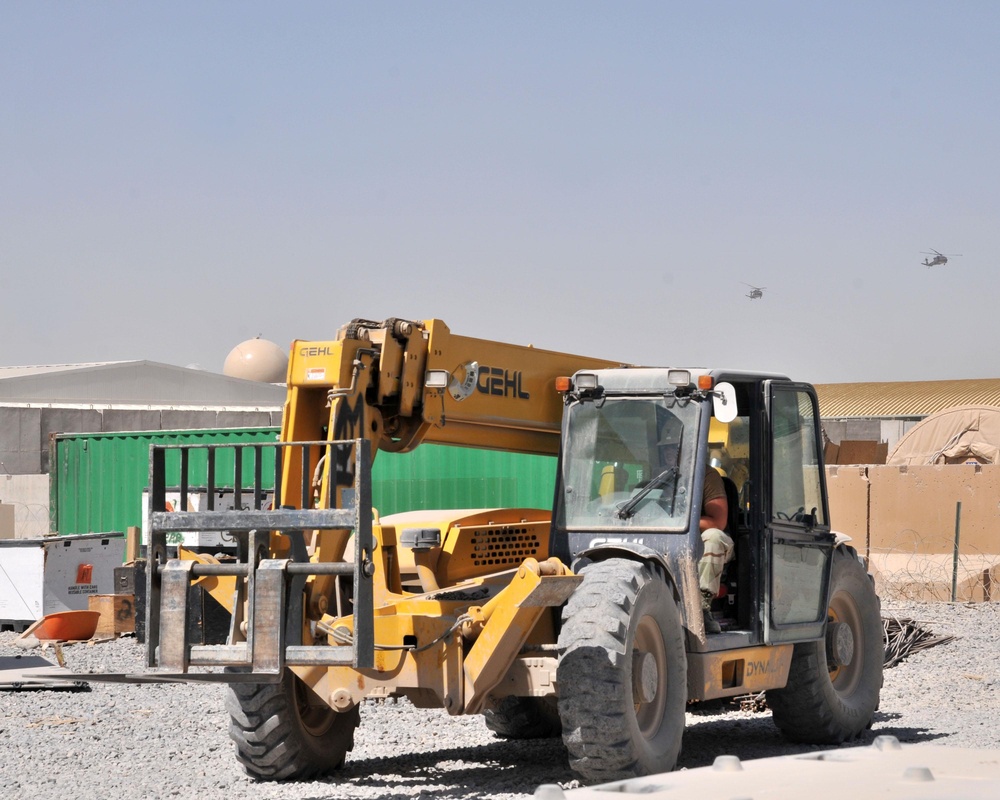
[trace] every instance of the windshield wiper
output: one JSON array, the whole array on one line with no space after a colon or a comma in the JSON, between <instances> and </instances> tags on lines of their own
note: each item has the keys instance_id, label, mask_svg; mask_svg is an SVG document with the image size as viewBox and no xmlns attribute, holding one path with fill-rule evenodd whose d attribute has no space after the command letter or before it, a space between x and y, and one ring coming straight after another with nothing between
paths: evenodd
<instances>
[{"instance_id":1,"label":"windshield wiper","mask_svg":"<svg viewBox=\"0 0 1000 800\"><path fill-rule=\"evenodd\" d=\"M619 505L616 514L619 519L626 519L632 516L635 509L652 490L664 484L672 477L678 474L678 469L674 465L664 470L652 479L636 493L633 497Z\"/></svg>"}]
</instances>

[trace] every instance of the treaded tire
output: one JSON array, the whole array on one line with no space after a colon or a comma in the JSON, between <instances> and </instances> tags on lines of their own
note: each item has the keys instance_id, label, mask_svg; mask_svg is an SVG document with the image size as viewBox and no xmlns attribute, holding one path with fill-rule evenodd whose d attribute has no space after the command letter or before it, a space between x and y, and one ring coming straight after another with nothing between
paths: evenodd
<instances>
[{"instance_id":1,"label":"treaded tire","mask_svg":"<svg viewBox=\"0 0 1000 800\"><path fill-rule=\"evenodd\" d=\"M558 707L571 768L587 782L599 783L673 770L679 753L684 729L687 692L684 635L678 608L663 575L648 564L622 559L611 559L590 564L581 571L585 578L564 607L559 638ZM645 690L640 689L643 671L647 677Z\"/></svg>"},{"instance_id":2,"label":"treaded tire","mask_svg":"<svg viewBox=\"0 0 1000 800\"><path fill-rule=\"evenodd\" d=\"M884 637L879 599L866 572L852 547L835 548L833 557L829 609L829 619L849 625L854 641L854 654L850 664L831 669L827 665L826 640L795 644L787 685L782 689L768 691L766 696L775 724L790 741L815 744L838 744L855 738L870 726L878 706L883 677Z\"/></svg>"},{"instance_id":3,"label":"treaded tire","mask_svg":"<svg viewBox=\"0 0 1000 800\"><path fill-rule=\"evenodd\" d=\"M525 697L509 696L502 699L495 709L487 710L484 714L486 726L499 737L509 739L534 739L555 737L561 733L561 725L555 698L545 697Z\"/></svg>"},{"instance_id":4,"label":"treaded tire","mask_svg":"<svg viewBox=\"0 0 1000 800\"><path fill-rule=\"evenodd\" d=\"M360 721L358 706L341 714L332 709L310 706L305 703L307 687L287 668L280 682L271 684L231 683L226 694L226 707L231 719L229 733L236 746L237 759L251 778L262 780L309 779L326 774L343 765L346 755L354 747L354 732Z\"/></svg>"}]
</instances>

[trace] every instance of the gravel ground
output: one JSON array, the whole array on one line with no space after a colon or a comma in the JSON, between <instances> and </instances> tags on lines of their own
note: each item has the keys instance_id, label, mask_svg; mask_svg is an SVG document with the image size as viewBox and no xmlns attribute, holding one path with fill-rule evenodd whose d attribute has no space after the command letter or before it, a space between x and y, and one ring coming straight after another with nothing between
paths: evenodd
<instances>
[{"instance_id":1,"label":"gravel ground","mask_svg":"<svg viewBox=\"0 0 1000 800\"><path fill-rule=\"evenodd\" d=\"M239 770L227 732L228 717L223 708L223 688L216 685L119 685L91 682L89 690L0 690L0 743L0 797L99 799L165 797L292 799L361 798L525 798L542 782L575 786L559 740L508 742L493 737L479 717L451 718L444 711L415 709L406 702L364 705L354 751L334 780L279 784L252 782ZM883 603L883 615L915 620L934 635L957 635L958 640L911 653L903 662L886 671L880 707L872 729L856 744L870 744L876 735L891 734L903 742L927 742L971 748L998 748L995 720L1000 716L1000 666L995 655L1000 632L1000 604ZM779 735L767 711L742 710L732 703L689 713L679 768L706 766L722 753L747 759L823 749L788 744ZM76 671L136 672L142 663L143 649L132 637L109 642L62 647L67 668ZM14 644L17 633L0 633L0 656L26 653ZM52 647L27 652L56 660Z\"/></svg>"}]
</instances>

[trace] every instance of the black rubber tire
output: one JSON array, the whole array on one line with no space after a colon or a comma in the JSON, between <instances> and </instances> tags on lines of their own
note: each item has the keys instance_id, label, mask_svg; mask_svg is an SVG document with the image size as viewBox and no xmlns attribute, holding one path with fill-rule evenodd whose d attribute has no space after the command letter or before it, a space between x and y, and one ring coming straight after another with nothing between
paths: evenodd
<instances>
[{"instance_id":1,"label":"black rubber tire","mask_svg":"<svg viewBox=\"0 0 1000 800\"><path fill-rule=\"evenodd\" d=\"M849 624L854 642L854 656L849 665L828 668L825 640L796 644L787 684L783 689L767 691L766 698L775 723L785 737L794 742L834 745L854 739L871 726L874 714L878 707L883 678L884 640L880 603L870 579L853 548L841 546L834 551L832 570L828 619Z\"/></svg>"},{"instance_id":2,"label":"black rubber tire","mask_svg":"<svg viewBox=\"0 0 1000 800\"><path fill-rule=\"evenodd\" d=\"M679 755L684 728L687 693L684 635L680 615L671 590L660 571L643 563L620 558L590 564L580 571L585 578L564 607L559 638L558 707L571 768L587 783L600 783L672 770ZM654 694L646 703L633 686L633 669L639 656L644 657ZM655 662L655 672L648 671Z\"/></svg>"},{"instance_id":3,"label":"black rubber tire","mask_svg":"<svg viewBox=\"0 0 1000 800\"><path fill-rule=\"evenodd\" d=\"M231 683L226 694L226 707L231 719L229 733L236 746L237 759L250 777L259 780L311 779L324 775L342 766L348 753L354 747L354 732L360 721L358 706L342 714L332 708L308 705L305 700L308 689L290 670L286 670L281 682L269 684Z\"/></svg>"},{"instance_id":4,"label":"black rubber tire","mask_svg":"<svg viewBox=\"0 0 1000 800\"><path fill-rule=\"evenodd\" d=\"M552 697L523 697L509 696L502 699L495 708L485 711L484 717L487 728L501 738L512 739L535 739L557 737L561 732L561 725L558 713L556 699Z\"/></svg>"}]
</instances>

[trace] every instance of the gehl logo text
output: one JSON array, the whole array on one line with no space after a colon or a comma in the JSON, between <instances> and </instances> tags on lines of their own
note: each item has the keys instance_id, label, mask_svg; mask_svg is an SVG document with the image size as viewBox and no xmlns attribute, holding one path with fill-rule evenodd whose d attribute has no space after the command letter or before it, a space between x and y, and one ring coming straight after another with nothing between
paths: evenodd
<instances>
[{"instance_id":1,"label":"gehl logo text","mask_svg":"<svg viewBox=\"0 0 1000 800\"><path fill-rule=\"evenodd\" d=\"M302 346L299 351L299 355L305 357L324 356L328 356L332 354L332 349L328 346Z\"/></svg>"},{"instance_id":2,"label":"gehl logo text","mask_svg":"<svg viewBox=\"0 0 1000 800\"><path fill-rule=\"evenodd\" d=\"M530 394L523 390L521 371L510 371L496 367L480 366L476 388L479 393L495 396L513 397L519 399L530 399Z\"/></svg>"}]
</instances>

